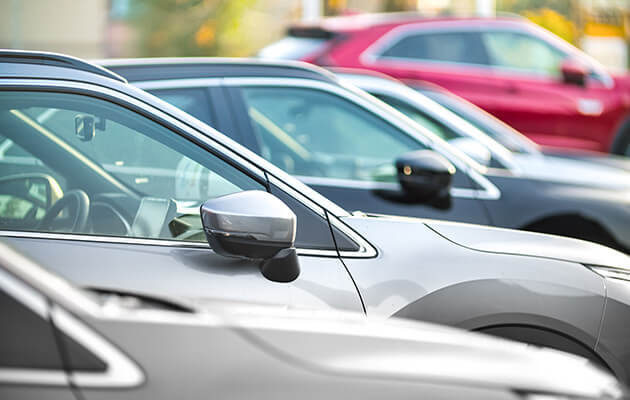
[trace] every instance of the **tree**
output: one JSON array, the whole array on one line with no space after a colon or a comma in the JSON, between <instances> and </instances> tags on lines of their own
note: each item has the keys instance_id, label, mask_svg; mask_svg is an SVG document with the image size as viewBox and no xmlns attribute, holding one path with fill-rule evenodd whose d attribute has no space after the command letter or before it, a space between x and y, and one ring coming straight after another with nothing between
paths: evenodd
<instances>
[{"instance_id":1,"label":"tree","mask_svg":"<svg viewBox=\"0 0 630 400\"><path fill-rule=\"evenodd\" d=\"M245 39L239 31L241 17L254 0L135 0L130 3L130 10L129 21L136 30L138 37L137 56L239 56L247 54L250 50L245 43Z\"/></svg>"}]
</instances>

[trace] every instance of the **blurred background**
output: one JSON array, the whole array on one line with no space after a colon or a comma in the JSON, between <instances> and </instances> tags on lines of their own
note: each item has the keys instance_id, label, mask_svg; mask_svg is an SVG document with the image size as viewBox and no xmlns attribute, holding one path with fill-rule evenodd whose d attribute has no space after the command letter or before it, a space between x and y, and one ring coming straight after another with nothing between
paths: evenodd
<instances>
[{"instance_id":1,"label":"blurred background","mask_svg":"<svg viewBox=\"0 0 630 400\"><path fill-rule=\"evenodd\" d=\"M630 48L630 0L54 0L3 0L0 4L0 48L33 49L61 52L84 58L169 56L250 56L263 46L280 38L290 23L313 20L319 17L367 12L418 11L429 16L442 15L493 15L507 13L518 14L546 28L585 51L614 71L620 72L628 69Z\"/></svg>"}]
</instances>

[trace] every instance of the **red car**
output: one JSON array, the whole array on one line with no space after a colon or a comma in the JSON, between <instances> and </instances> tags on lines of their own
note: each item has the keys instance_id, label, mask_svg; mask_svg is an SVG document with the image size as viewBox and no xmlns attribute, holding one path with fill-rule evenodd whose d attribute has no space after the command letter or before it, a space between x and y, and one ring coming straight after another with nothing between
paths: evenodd
<instances>
[{"instance_id":1,"label":"red car","mask_svg":"<svg viewBox=\"0 0 630 400\"><path fill-rule=\"evenodd\" d=\"M315 25L301 25L290 28L286 37L260 51L260 57L303 60L320 65L371 69L396 77L413 87L416 82L429 81L440 85L478 105L511 125L542 145L630 155L630 76L612 76L604 67L581 51L549 32L523 19L517 18L458 18L428 19L416 15L366 14L324 19Z\"/></svg>"}]
</instances>

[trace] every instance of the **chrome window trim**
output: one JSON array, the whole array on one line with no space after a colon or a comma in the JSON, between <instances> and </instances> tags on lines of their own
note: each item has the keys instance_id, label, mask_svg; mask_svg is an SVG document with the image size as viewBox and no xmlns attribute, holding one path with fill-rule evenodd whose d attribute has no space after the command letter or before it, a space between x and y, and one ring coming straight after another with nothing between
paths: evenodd
<instances>
[{"instance_id":1,"label":"chrome window trim","mask_svg":"<svg viewBox=\"0 0 630 400\"><path fill-rule=\"evenodd\" d=\"M207 242L192 242L176 240L126 237L97 235L28 231L16 231L0 230L0 237L32 239L55 240L72 241L94 243L119 244L153 246L195 249L201 249L213 251ZM328 249L318 249L296 248L298 255L303 256L317 256L334 257L338 256L337 251ZM355 253L356 256L363 257L370 257L372 256L359 254L360 251L345 253ZM356 234L351 237L359 243ZM371 254L368 250L365 254ZM369 249L372 246L365 246Z\"/></svg>"},{"instance_id":2,"label":"chrome window trim","mask_svg":"<svg viewBox=\"0 0 630 400\"><path fill-rule=\"evenodd\" d=\"M484 170L487 169L477 164L462 153L449 145L427 129L419 125L401 113L361 90L344 84L335 85L325 82L299 78L224 78L224 85L229 86L274 86L301 87L324 91L349 100L360 107L381 118L424 145L435 150L447 158L459 169L466 174L483 189L480 190L465 188L456 188L450 193L456 197L472 198L476 195L478 199L495 200L500 198L500 190L476 169Z\"/></svg>"},{"instance_id":3,"label":"chrome window trim","mask_svg":"<svg viewBox=\"0 0 630 400\"><path fill-rule=\"evenodd\" d=\"M46 297L18 279L4 269L0 269L0 287L16 300L46 320L50 319L59 330L73 339L105 363L107 369L103 372L88 372L56 370L49 370L22 368L6 368L0 367L0 383L38 385L67 386L71 383L83 388L92 387L123 388L139 386L144 380L144 374L138 366L115 347L78 319L55 304L49 306ZM7 261L5 256L3 261Z\"/></svg>"}]
</instances>

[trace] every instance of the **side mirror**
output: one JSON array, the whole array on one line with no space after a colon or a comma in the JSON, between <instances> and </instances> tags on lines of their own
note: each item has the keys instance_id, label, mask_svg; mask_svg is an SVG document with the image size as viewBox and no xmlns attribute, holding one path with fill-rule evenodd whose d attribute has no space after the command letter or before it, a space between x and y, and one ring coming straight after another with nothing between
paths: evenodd
<instances>
[{"instance_id":1,"label":"side mirror","mask_svg":"<svg viewBox=\"0 0 630 400\"><path fill-rule=\"evenodd\" d=\"M572 59L568 59L563 61L560 68L562 76L564 82L568 84L573 84L579 86L585 86L588 73L587 68L581 63Z\"/></svg>"},{"instance_id":2,"label":"side mirror","mask_svg":"<svg viewBox=\"0 0 630 400\"><path fill-rule=\"evenodd\" d=\"M201 216L203 228L210 247L217 253L225 256L238 257L259 260L262 274L268 279L278 282L291 282L298 277L300 270L296 251L293 246L296 234L296 216L284 203L269 193L262 191L244 191L223 196L206 201L201 207Z\"/></svg>"},{"instance_id":3,"label":"side mirror","mask_svg":"<svg viewBox=\"0 0 630 400\"><path fill-rule=\"evenodd\" d=\"M0 178L0 194L5 194L26 200L38 207L47 209L58 200L63 197L63 193L57 181L50 175L39 173L26 173L22 174L11 175Z\"/></svg>"},{"instance_id":4,"label":"side mirror","mask_svg":"<svg viewBox=\"0 0 630 400\"><path fill-rule=\"evenodd\" d=\"M427 202L444 199L450 199L450 190L452 177L455 172L455 168L447 159L435 152L430 150L420 150L408 153L399 157L395 163L398 179L404 192L410 200L418 202Z\"/></svg>"},{"instance_id":5,"label":"side mirror","mask_svg":"<svg viewBox=\"0 0 630 400\"><path fill-rule=\"evenodd\" d=\"M474 160L480 164L484 166L490 165L492 155L489 149L474 139L469 137L459 137L448 141L448 143L452 145Z\"/></svg>"}]
</instances>

